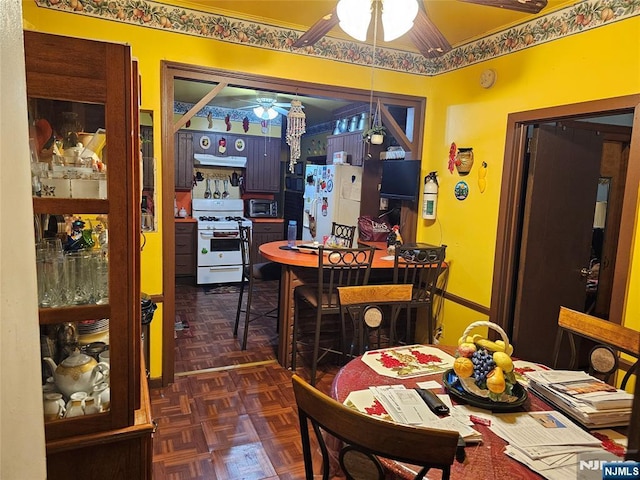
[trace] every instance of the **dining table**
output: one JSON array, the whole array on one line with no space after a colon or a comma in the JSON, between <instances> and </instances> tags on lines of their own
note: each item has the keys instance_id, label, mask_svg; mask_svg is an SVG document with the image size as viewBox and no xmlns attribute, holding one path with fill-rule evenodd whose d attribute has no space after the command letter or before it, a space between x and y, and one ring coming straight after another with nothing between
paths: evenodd
<instances>
[{"instance_id":1,"label":"dining table","mask_svg":"<svg viewBox=\"0 0 640 480\"><path fill-rule=\"evenodd\" d=\"M506 455L504 450L507 443L490 430L488 426L478 424L472 427L482 434L482 443L470 443L465 446L465 462L454 461L451 471L451 479L477 479L488 480L493 479L526 480L543 478L531 469ZM334 379L331 389L330 395L342 404L352 391L367 390L370 386L403 385L407 388L416 388L418 382L425 382L435 380L442 385L443 372L406 378L399 378L382 375L370 367L360 356L353 359L340 369ZM411 479L420 468L399 462L380 458L391 479ZM551 406L535 395L530 394L524 404L519 408L525 411L545 411L554 410ZM452 356L455 352L455 347L440 345L436 348ZM425 478L439 478L441 471L434 471ZM443 388L433 393L443 394L447 392ZM455 406L456 402L452 397L452 402Z\"/></svg>"},{"instance_id":2,"label":"dining table","mask_svg":"<svg viewBox=\"0 0 640 480\"><path fill-rule=\"evenodd\" d=\"M318 255L310 249L293 249L289 247L287 241L276 241L259 245L259 253L268 260L282 265L279 298L279 337L277 357L278 362L285 368L290 368L291 364L294 312L294 289L301 285L317 282ZM370 283L391 283L394 264L394 256L388 254L386 242L369 242L359 244L363 246L371 246L375 248L371 267L372 269ZM426 335L426 325L421 331L421 326L416 324L416 339ZM297 244L308 243L299 240Z\"/></svg>"}]
</instances>

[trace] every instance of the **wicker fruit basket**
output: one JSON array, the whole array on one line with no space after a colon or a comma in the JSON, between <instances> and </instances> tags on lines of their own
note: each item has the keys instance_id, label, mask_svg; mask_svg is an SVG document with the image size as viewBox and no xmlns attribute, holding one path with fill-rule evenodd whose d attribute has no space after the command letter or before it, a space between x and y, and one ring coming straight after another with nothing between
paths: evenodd
<instances>
[{"instance_id":1,"label":"wicker fruit basket","mask_svg":"<svg viewBox=\"0 0 640 480\"><path fill-rule=\"evenodd\" d=\"M493 410L510 410L519 407L526 401L527 391L517 382L513 369L513 363L511 356L513 349L505 332L499 325L486 321L478 321L470 324L463 333L459 341L455 356L454 368L445 372L443 379L445 386L451 395L472 405ZM500 335L501 339L493 341L479 334L471 335L475 328L486 327L496 331Z\"/></svg>"}]
</instances>

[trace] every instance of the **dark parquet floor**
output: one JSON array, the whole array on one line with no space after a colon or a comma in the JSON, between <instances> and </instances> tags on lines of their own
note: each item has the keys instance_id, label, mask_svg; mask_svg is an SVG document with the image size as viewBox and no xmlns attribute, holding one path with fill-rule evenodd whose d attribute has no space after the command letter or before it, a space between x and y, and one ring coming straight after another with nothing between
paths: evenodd
<instances>
[{"instance_id":1,"label":"dark parquet floor","mask_svg":"<svg viewBox=\"0 0 640 480\"><path fill-rule=\"evenodd\" d=\"M205 479L210 480L247 480L304 479L304 471L297 414L291 384L291 373L276 362L277 335L275 321L269 318L257 319L250 324L247 351L241 351L240 340L232 336L238 295L234 288L217 289L176 284L176 300L175 383L165 388L151 390L152 413L159 426L154 436L153 478L157 480ZM277 305L278 282L266 282L254 292L254 305L266 311ZM339 367L327 364L319 374L317 387L327 393ZM297 373L308 379L308 372L301 366Z\"/></svg>"}]
</instances>

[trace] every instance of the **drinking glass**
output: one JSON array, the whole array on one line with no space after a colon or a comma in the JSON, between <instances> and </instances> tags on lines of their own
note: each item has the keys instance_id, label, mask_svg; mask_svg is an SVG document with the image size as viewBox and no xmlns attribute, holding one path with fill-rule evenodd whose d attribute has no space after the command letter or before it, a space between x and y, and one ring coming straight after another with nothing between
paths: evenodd
<instances>
[{"instance_id":1,"label":"drinking glass","mask_svg":"<svg viewBox=\"0 0 640 480\"><path fill-rule=\"evenodd\" d=\"M92 268L92 257L90 253L82 250L80 251L67 253L65 256L65 274L66 286L65 290L68 304L77 305L87 304L91 302L94 286L94 282Z\"/></svg>"},{"instance_id":2,"label":"drinking glass","mask_svg":"<svg viewBox=\"0 0 640 480\"><path fill-rule=\"evenodd\" d=\"M38 303L40 307L54 307L59 306L64 303L64 297L62 288L64 275L64 260L62 246L60 239L56 238L52 239L45 239L36 245L37 286L38 288Z\"/></svg>"}]
</instances>

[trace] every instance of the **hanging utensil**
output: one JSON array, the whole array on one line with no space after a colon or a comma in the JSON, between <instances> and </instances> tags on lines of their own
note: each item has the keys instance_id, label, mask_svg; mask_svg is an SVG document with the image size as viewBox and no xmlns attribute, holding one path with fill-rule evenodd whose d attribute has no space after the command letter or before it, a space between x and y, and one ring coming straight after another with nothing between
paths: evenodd
<instances>
[{"instance_id":1,"label":"hanging utensil","mask_svg":"<svg viewBox=\"0 0 640 480\"><path fill-rule=\"evenodd\" d=\"M236 187L239 185L239 177L236 171L234 170L233 174L230 176L230 180L231 186Z\"/></svg>"},{"instance_id":2,"label":"hanging utensil","mask_svg":"<svg viewBox=\"0 0 640 480\"><path fill-rule=\"evenodd\" d=\"M228 198L230 194L229 193L228 189L229 181L226 179L224 179L223 182L224 189L222 193L222 197L223 199Z\"/></svg>"},{"instance_id":3,"label":"hanging utensil","mask_svg":"<svg viewBox=\"0 0 640 480\"><path fill-rule=\"evenodd\" d=\"M212 194L210 184L210 180L208 177L206 180L206 187L204 195L205 200L206 199L210 199L212 196Z\"/></svg>"},{"instance_id":4,"label":"hanging utensil","mask_svg":"<svg viewBox=\"0 0 640 480\"><path fill-rule=\"evenodd\" d=\"M213 193L213 197L214 199L218 199L222 196L221 195L219 188L219 180L217 179L214 180L215 188L215 189Z\"/></svg>"}]
</instances>

